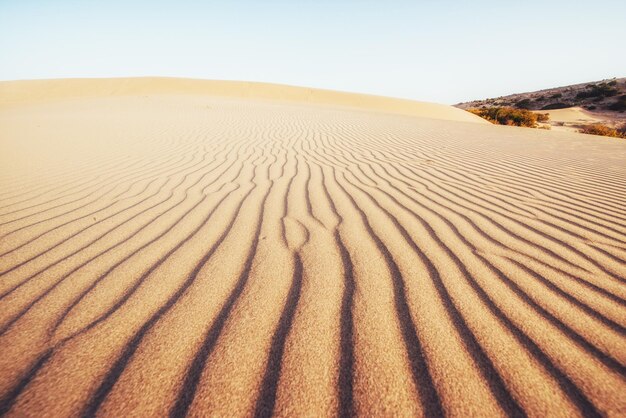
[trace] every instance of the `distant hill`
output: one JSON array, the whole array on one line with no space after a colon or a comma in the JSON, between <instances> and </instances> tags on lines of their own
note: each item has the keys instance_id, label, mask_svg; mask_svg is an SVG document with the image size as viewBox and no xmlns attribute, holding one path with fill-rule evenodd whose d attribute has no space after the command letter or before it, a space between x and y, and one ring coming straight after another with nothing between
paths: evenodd
<instances>
[{"instance_id":1,"label":"distant hill","mask_svg":"<svg viewBox=\"0 0 626 418\"><path fill-rule=\"evenodd\" d=\"M566 86L493 98L460 103L454 106L462 109L488 107L510 106L522 109L537 110L548 110L578 107L594 112L609 112L622 113L626 112L626 78L614 78L599 81Z\"/></svg>"}]
</instances>

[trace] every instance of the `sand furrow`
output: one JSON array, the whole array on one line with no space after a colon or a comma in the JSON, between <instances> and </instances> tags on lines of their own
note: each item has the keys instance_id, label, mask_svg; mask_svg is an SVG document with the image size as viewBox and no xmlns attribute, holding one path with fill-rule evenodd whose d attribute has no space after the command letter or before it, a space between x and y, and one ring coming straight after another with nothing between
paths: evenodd
<instances>
[{"instance_id":1,"label":"sand furrow","mask_svg":"<svg viewBox=\"0 0 626 418\"><path fill-rule=\"evenodd\" d=\"M621 416L626 408L626 143L614 139L487 125L456 109L312 90L231 82L191 82L133 79L109 94L116 82L68 80L85 90L74 91L57 81L46 101L25 82L15 86L26 98L0 105L0 145L9 152L0 166L0 414L2 416L150 416Z\"/></svg>"}]
</instances>

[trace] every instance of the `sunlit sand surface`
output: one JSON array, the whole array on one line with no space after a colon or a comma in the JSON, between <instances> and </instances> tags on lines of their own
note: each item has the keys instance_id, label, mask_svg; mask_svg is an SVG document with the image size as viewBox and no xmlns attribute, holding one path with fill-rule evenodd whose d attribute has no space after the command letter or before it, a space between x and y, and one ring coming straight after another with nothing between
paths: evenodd
<instances>
[{"instance_id":1,"label":"sunlit sand surface","mask_svg":"<svg viewBox=\"0 0 626 418\"><path fill-rule=\"evenodd\" d=\"M578 134L491 125L464 111L446 106L266 84L165 79L43 81L0 83L0 415L21 416L329 416L357 414L363 416L621 416L626 412L626 141Z\"/></svg>"}]
</instances>

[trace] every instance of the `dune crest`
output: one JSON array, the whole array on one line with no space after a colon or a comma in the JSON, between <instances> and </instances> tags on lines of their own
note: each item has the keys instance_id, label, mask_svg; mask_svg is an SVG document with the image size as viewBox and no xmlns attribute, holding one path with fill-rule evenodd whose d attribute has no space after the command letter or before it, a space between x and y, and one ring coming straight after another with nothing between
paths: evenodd
<instances>
[{"instance_id":1,"label":"dune crest","mask_svg":"<svg viewBox=\"0 0 626 418\"><path fill-rule=\"evenodd\" d=\"M14 104L38 102L71 98L144 95L153 94L183 94L272 100L332 106L342 106L354 108L438 119L485 123L482 119L459 109L446 105L362 94L257 82L204 80L177 78L151 77L135 78L85 79L33 80L0 82L0 108Z\"/></svg>"}]
</instances>

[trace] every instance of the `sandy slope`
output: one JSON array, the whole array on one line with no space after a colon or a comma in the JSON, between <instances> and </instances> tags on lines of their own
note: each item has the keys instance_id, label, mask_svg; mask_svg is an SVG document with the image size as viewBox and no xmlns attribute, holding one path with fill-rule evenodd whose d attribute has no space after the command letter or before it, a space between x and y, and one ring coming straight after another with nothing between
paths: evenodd
<instances>
[{"instance_id":1,"label":"sandy slope","mask_svg":"<svg viewBox=\"0 0 626 418\"><path fill-rule=\"evenodd\" d=\"M0 108L21 103L31 103L70 98L94 98L117 96L132 96L162 94L180 94L242 98L327 105L337 106L439 119L485 123L483 120L451 106L370 95L274 84L251 82L146 77L140 78L34 80L5 82L0 82Z\"/></svg>"},{"instance_id":2,"label":"sandy slope","mask_svg":"<svg viewBox=\"0 0 626 418\"><path fill-rule=\"evenodd\" d=\"M273 90L249 100L239 93L185 94L127 86L132 82L93 81L71 95L48 92L46 82L22 83L23 98L5 83L0 123L0 413L9 416L161 416L326 415L408 416L417 415L496 416L528 414L532 416L623 415L626 411L626 141L577 134L495 126L438 106L414 105L412 116L346 107L344 100L309 103ZM50 92L72 88L54 80Z\"/></svg>"},{"instance_id":3,"label":"sandy slope","mask_svg":"<svg viewBox=\"0 0 626 418\"><path fill-rule=\"evenodd\" d=\"M578 132L582 125L586 125L596 123L610 124L610 119L605 119L600 116L602 115L593 114L579 107L571 107L573 108L560 109L545 111L537 111L537 113L547 113L549 116L549 124L553 130L572 132Z\"/></svg>"}]
</instances>

